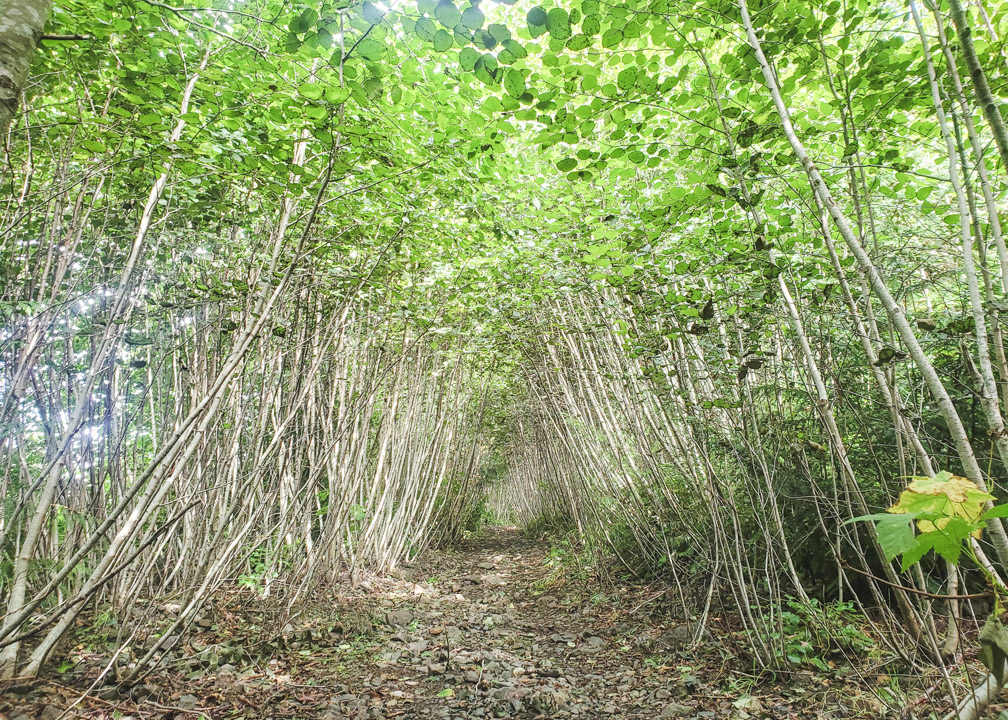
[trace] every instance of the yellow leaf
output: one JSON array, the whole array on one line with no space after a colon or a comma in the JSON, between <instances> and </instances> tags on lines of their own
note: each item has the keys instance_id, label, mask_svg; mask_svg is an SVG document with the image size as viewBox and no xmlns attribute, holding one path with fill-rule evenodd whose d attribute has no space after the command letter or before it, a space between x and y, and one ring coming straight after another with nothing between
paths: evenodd
<instances>
[{"instance_id":1,"label":"yellow leaf","mask_svg":"<svg viewBox=\"0 0 1008 720\"><path fill-rule=\"evenodd\" d=\"M921 519L916 523L920 532L925 533L944 528L947 524L949 518L958 517L971 524L979 522L986 503L994 499L992 495L982 490L973 482L966 478L944 471L932 477L916 476L900 496L898 502L889 508L889 512L898 514L905 513L914 513L945 516L934 521ZM973 535L979 537L979 529Z\"/></svg>"}]
</instances>

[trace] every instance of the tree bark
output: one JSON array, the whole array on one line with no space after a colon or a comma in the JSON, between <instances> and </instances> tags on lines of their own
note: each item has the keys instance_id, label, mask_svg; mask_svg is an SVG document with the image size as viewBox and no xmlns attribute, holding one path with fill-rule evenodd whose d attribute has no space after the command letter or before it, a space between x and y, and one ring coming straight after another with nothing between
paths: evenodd
<instances>
[{"instance_id":1,"label":"tree bark","mask_svg":"<svg viewBox=\"0 0 1008 720\"><path fill-rule=\"evenodd\" d=\"M985 73L977 55L972 38L972 31L965 11L960 0L950 0L950 9L962 50L963 57L970 75L976 98L991 129L1004 166L1008 169L1008 129L1002 116L997 101L990 88Z\"/></svg>"},{"instance_id":2,"label":"tree bark","mask_svg":"<svg viewBox=\"0 0 1008 720\"><path fill-rule=\"evenodd\" d=\"M51 0L8 0L0 5L0 136L5 136L18 109L22 92L28 79L31 60L51 11Z\"/></svg>"}]
</instances>

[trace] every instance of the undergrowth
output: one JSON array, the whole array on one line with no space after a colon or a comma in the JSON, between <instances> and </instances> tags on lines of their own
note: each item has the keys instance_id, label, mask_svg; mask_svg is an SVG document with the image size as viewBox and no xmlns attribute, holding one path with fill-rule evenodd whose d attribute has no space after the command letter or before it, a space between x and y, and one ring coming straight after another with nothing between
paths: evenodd
<instances>
[{"instance_id":1,"label":"undergrowth","mask_svg":"<svg viewBox=\"0 0 1008 720\"><path fill-rule=\"evenodd\" d=\"M877 649L875 642L864 630L865 620L856 610L854 604L848 601L821 602L813 597L803 600L790 597L785 600L784 607L770 613L760 631L761 639L772 648L778 661L783 665L810 666L826 672L839 661L849 661L856 657L865 657Z\"/></svg>"}]
</instances>

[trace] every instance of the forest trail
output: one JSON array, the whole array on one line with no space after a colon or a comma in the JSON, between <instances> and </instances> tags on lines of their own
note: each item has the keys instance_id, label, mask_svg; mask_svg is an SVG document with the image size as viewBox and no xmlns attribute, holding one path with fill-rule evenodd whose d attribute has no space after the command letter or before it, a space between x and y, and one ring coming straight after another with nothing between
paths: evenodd
<instances>
[{"instance_id":1,"label":"forest trail","mask_svg":"<svg viewBox=\"0 0 1008 720\"><path fill-rule=\"evenodd\" d=\"M513 530L495 529L465 549L445 556L431 586L414 585L415 598L399 604L386 615L386 624L395 629L382 661L397 662L392 683L383 687L386 696L396 699L398 713L391 712L386 701L383 711L405 717L657 717L694 716L705 703L679 703L672 699L676 691L656 653L663 640L660 627L634 628L623 619L601 593L566 591L545 545L529 541ZM664 644L678 644L679 633L673 628ZM633 642L626 634L645 631Z\"/></svg>"},{"instance_id":2,"label":"forest trail","mask_svg":"<svg viewBox=\"0 0 1008 720\"><path fill-rule=\"evenodd\" d=\"M98 685L79 701L109 657L94 650L97 640L76 645L62 667L24 695L0 695L0 717L22 720L76 717L160 720L164 718L317 718L321 720L400 718L646 718L853 717L878 710L870 694L854 698L839 672L831 678L804 672L787 687L756 686L747 680L746 662L732 655L730 635L723 644L707 636L698 649L685 648L686 627L650 609L658 592L648 585L619 583L603 589L593 580L569 582L570 572L562 572L546 544L528 540L516 530L495 528L456 549L427 552L412 568L363 580L346 599L296 610L288 620L277 615L275 602L257 616L246 591L221 600L200 619L192 633L180 639L159 669L132 689Z\"/></svg>"}]
</instances>

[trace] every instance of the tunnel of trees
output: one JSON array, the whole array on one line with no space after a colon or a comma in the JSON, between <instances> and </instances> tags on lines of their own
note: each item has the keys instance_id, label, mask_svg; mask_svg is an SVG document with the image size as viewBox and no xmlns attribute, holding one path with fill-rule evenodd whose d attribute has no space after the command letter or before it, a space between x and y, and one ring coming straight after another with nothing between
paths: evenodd
<instances>
[{"instance_id":1,"label":"tunnel of trees","mask_svg":"<svg viewBox=\"0 0 1008 720\"><path fill-rule=\"evenodd\" d=\"M1000 213L1008 210L1008 8L999 0L557 0L321 1L25 0L0 7L0 501L0 679L17 683L45 674L92 616L128 618L163 597L179 609L115 680L135 683L224 590L291 607L364 576L418 563L489 525L508 524L577 548L598 573L668 587L669 612L694 624L693 643L730 607L739 657L755 671L783 677L803 661L785 646L795 607L810 624L842 606L914 688L931 685L921 717L977 718L995 698L1004 677L1008 635L998 618L1008 564L1008 537L1000 519L1008 466L1008 360L1000 314L1008 311L1008 253Z\"/></svg>"}]
</instances>

